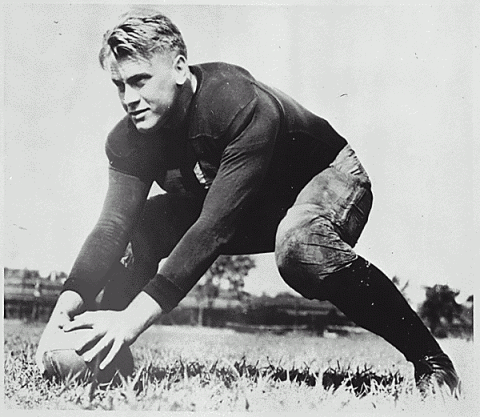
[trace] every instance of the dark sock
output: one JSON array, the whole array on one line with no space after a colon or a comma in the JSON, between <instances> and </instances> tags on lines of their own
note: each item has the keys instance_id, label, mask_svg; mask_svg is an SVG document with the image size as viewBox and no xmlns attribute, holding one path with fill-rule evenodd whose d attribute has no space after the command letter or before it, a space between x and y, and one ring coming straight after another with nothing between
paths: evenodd
<instances>
[{"instance_id":1,"label":"dark sock","mask_svg":"<svg viewBox=\"0 0 480 417\"><path fill-rule=\"evenodd\" d=\"M410 306L393 282L381 271L372 264L360 257L350 265L351 266L335 273L325 279L324 283L327 289L327 299L337 307L350 319L360 326L382 337L403 353L407 360L413 362L427 355L437 354L443 352L430 332L416 313Z\"/></svg>"}]
</instances>

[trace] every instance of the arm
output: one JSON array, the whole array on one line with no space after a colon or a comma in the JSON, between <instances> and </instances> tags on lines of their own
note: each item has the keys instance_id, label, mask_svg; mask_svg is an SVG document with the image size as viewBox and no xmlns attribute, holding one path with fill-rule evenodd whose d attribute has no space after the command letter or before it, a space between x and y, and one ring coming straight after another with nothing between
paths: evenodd
<instances>
[{"instance_id":1,"label":"arm","mask_svg":"<svg viewBox=\"0 0 480 417\"><path fill-rule=\"evenodd\" d=\"M257 103L238 125L223 153L219 170L205 200L202 211L198 219L186 233L167 259L159 274L149 282L124 311L107 311L87 312L75 317L75 320L64 327L65 332L86 326L95 329L93 339L97 340L96 345L86 352L86 343L77 349L88 362L109 345L108 354L99 366L104 369L124 345L129 345L163 313L171 311L196 283L220 253L224 244L228 243L235 232L237 220L252 201L263 181L271 159L280 123L277 107L267 98Z\"/></svg>"},{"instance_id":2,"label":"arm","mask_svg":"<svg viewBox=\"0 0 480 417\"><path fill-rule=\"evenodd\" d=\"M85 307L89 307L105 284L106 274L113 264L119 260L122 255L127 243L129 234L138 218L145 202L151 183L145 183L136 177L122 173L114 169L109 169L109 185L103 208L99 218L94 228L87 238L73 266L69 277L64 286L63 292L74 291L80 295L84 303Z\"/></svg>"},{"instance_id":3,"label":"arm","mask_svg":"<svg viewBox=\"0 0 480 417\"><path fill-rule=\"evenodd\" d=\"M127 175L113 169L109 169L109 185L103 208L97 224L86 240L78 256L71 273L58 300L40 340L36 357L37 363L41 369L43 368L42 359L43 353L53 341L51 335L60 327L64 327L76 315L87 309L104 284L105 275L113 263L119 259L126 244L128 235L141 211L150 186L135 177Z\"/></svg>"},{"instance_id":4,"label":"arm","mask_svg":"<svg viewBox=\"0 0 480 417\"><path fill-rule=\"evenodd\" d=\"M234 234L236 221L255 196L263 180L272 155L279 124L278 109L268 101L258 103L248 124L237 133L223 152L220 168L205 200L201 215L180 241L167 259L159 274L147 284L124 311L107 311L87 312L80 315L64 327L65 332L84 327L90 327L95 329L93 338L98 340L95 346L85 351L86 342L77 349L88 362L110 345L107 355L100 365L100 369L106 367L122 347L130 344L164 312L170 312L195 284L219 254L223 245L227 243Z\"/></svg>"},{"instance_id":5,"label":"arm","mask_svg":"<svg viewBox=\"0 0 480 417\"><path fill-rule=\"evenodd\" d=\"M237 220L243 211L249 206L260 187L270 163L280 123L278 109L266 95L260 97L251 113L246 116L250 118L247 125L235 132L232 139L223 152L219 171L208 193L200 216L179 242L165 262L156 278L150 281L143 290L159 303L163 310L167 312L174 308L195 284L219 255L224 244L228 242L235 233Z\"/></svg>"}]
</instances>

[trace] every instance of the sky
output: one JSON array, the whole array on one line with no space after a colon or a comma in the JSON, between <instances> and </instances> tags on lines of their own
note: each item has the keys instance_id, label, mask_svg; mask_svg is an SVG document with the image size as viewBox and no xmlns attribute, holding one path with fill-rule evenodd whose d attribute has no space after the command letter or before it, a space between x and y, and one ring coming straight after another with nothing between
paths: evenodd
<instances>
[{"instance_id":1,"label":"sky","mask_svg":"<svg viewBox=\"0 0 480 417\"><path fill-rule=\"evenodd\" d=\"M356 248L359 253L390 275L409 282L412 299L422 298L424 285L447 284L461 291L459 301L473 293L479 278L476 266L480 220L478 186L479 125L472 115L479 104L474 85L474 67L480 48L476 24L480 15L478 6L452 2L397 6L388 3L365 6L360 1L338 6L320 1L317 6L228 6L166 5L159 8L179 26L187 43L190 64L221 60L246 67L257 79L281 89L326 120L352 144L373 182L374 204L369 222ZM107 185L107 160L103 149L107 133L123 115L113 84L100 68L97 57L103 33L129 5L53 4L4 5L3 68L4 72L3 151L4 202L3 264L8 267L37 269L46 276L50 271L69 271L82 244L99 215ZM275 269L272 254L257 257L257 268L246 278L246 290L256 294L289 291Z\"/></svg>"}]
</instances>

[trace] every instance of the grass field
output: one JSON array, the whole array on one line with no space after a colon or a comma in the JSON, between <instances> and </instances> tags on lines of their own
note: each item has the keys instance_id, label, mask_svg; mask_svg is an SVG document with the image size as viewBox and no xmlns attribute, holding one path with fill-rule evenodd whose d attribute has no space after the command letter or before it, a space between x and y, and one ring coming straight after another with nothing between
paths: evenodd
<instances>
[{"instance_id":1,"label":"grass field","mask_svg":"<svg viewBox=\"0 0 480 417\"><path fill-rule=\"evenodd\" d=\"M478 396L474 358L474 343L458 339L440 340L441 345L452 358L463 380L463 392L460 400L455 400L441 392L422 398L414 386L412 366L404 360L402 355L381 339L368 333L333 338L294 333L281 336L270 334L244 334L222 329L163 326L154 326L142 335L132 347L136 365L135 377L115 387L97 388L92 394L90 385L77 383L63 384L43 380L34 363L34 353L44 325L5 320L4 325L4 387L5 405L7 409L54 410L139 410L224 412L278 412L367 413L378 412L383 415L401 412L420 414L479 415L476 400Z\"/></svg>"}]
</instances>

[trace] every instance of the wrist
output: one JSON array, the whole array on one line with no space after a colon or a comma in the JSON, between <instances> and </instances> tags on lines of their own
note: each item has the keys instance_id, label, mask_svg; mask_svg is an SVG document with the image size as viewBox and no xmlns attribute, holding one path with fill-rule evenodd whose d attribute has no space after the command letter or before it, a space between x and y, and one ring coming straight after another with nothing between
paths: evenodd
<instances>
[{"instance_id":1,"label":"wrist","mask_svg":"<svg viewBox=\"0 0 480 417\"><path fill-rule=\"evenodd\" d=\"M186 291L182 289L175 283L160 273L144 287L143 292L149 295L161 308L163 312L168 313L175 308L178 304L186 295Z\"/></svg>"},{"instance_id":2,"label":"wrist","mask_svg":"<svg viewBox=\"0 0 480 417\"><path fill-rule=\"evenodd\" d=\"M150 296L146 292L141 291L123 312L123 317L129 322L134 322L132 327L136 328L137 336L143 332L159 318L162 313L162 310L159 304Z\"/></svg>"}]
</instances>

